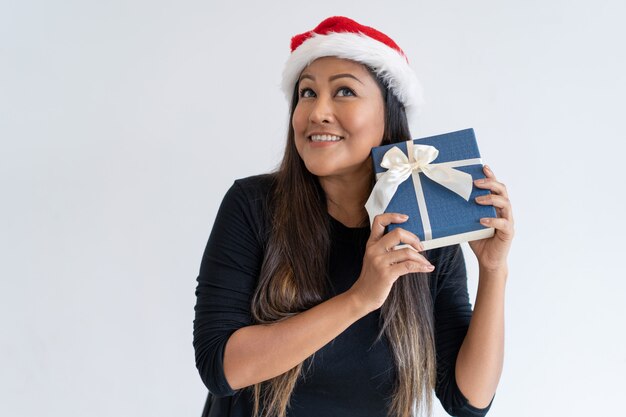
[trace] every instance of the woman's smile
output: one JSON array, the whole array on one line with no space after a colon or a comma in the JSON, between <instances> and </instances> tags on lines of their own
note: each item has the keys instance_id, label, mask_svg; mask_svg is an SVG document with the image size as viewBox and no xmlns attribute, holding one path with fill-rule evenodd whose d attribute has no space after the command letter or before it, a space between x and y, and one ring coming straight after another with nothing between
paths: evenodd
<instances>
[{"instance_id":1,"label":"woman's smile","mask_svg":"<svg viewBox=\"0 0 626 417\"><path fill-rule=\"evenodd\" d=\"M316 148L326 148L335 145L344 139L342 136L332 134L328 133L315 133L308 136L310 143L309 147Z\"/></svg>"},{"instance_id":2,"label":"woman's smile","mask_svg":"<svg viewBox=\"0 0 626 417\"><path fill-rule=\"evenodd\" d=\"M330 134L314 134L309 136L309 139L313 141L314 142L337 142L343 139L341 136L334 135Z\"/></svg>"}]
</instances>

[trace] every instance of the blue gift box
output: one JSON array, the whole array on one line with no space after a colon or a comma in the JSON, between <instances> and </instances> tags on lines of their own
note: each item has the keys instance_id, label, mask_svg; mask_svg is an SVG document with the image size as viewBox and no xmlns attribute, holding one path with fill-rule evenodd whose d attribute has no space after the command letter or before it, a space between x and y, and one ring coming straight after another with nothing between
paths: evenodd
<instances>
[{"instance_id":1,"label":"blue gift box","mask_svg":"<svg viewBox=\"0 0 626 417\"><path fill-rule=\"evenodd\" d=\"M479 151L473 129L467 129L459 131L433 136L406 142L397 143L373 148L371 154L378 181L369 200L376 200L375 193L387 193L391 199L388 203L379 203L379 207L375 210L368 206L371 221L376 214L371 211L382 211L382 206L387 205L384 211L406 214L410 217L406 223L389 225L388 231L401 227L414 233L420 238L426 250L459 243L491 237L494 233L494 229L483 226L479 221L482 217L496 217L495 208L490 205L479 205L475 200L476 196L489 194L489 190L479 189L472 184L474 180L485 177ZM389 191L388 182L397 174L389 172L386 177L380 178L389 170L381 165L385 157L385 161L404 159L402 163L396 161L395 172L403 171L408 178L394 181L400 182L395 193ZM460 177L457 182L463 183L462 196L443 185L449 177ZM429 153L431 161L427 165L416 168L414 155L418 155L418 160L423 161L423 153ZM433 167L441 172L434 175L430 173ZM451 168L470 175L450 172ZM383 164L389 167L389 161ZM394 147L399 148L389 152Z\"/></svg>"}]
</instances>

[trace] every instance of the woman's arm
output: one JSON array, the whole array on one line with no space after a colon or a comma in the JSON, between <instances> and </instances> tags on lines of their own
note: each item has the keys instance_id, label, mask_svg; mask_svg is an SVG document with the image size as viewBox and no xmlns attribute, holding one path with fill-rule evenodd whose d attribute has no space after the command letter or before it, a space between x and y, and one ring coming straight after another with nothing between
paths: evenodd
<instances>
[{"instance_id":1,"label":"woman's arm","mask_svg":"<svg viewBox=\"0 0 626 417\"><path fill-rule=\"evenodd\" d=\"M273 177L268 175L263 175L236 180L224 196L216 217L203 255L197 280L195 314L193 326L193 341L197 369L204 383L215 397L231 396L236 393L228 384L224 375L223 364L225 346L230 336L238 329L252 325L252 314L250 310L250 304L261 268L267 231L265 201L271 189Z\"/></svg>"},{"instance_id":2,"label":"woman's arm","mask_svg":"<svg viewBox=\"0 0 626 417\"><path fill-rule=\"evenodd\" d=\"M357 302L350 291L338 295L308 310L276 323L265 325L254 325L242 328L233 333L226 344L224 359L224 372L230 386L235 390L267 380L282 374L293 368L320 349L340 334L352 324L367 313Z\"/></svg>"},{"instance_id":3,"label":"woman's arm","mask_svg":"<svg viewBox=\"0 0 626 417\"><path fill-rule=\"evenodd\" d=\"M504 300L507 271L489 271L481 269L476 299L473 313L469 328L459 352L455 367L456 381L459 388L472 406L479 408L483 408L489 405L495 393L502 371L504 351Z\"/></svg>"},{"instance_id":4,"label":"woman's arm","mask_svg":"<svg viewBox=\"0 0 626 417\"><path fill-rule=\"evenodd\" d=\"M481 219L482 224L495 228L495 235L491 238L470 242L470 246L477 257L479 266L479 282L474 310L468 331L459 352L455 367L457 385L471 404L476 407L484 407L489 404L495 393L502 371L504 351L504 307L505 289L508 272L507 258L514 234L514 223L511 204L508 197L508 192L505 185L497 181L493 172L485 165L484 170L486 179L474 181L477 187L491 190L491 194L477 198L477 204L494 205L498 217Z\"/></svg>"},{"instance_id":5,"label":"woman's arm","mask_svg":"<svg viewBox=\"0 0 626 417\"><path fill-rule=\"evenodd\" d=\"M239 389L277 376L293 368L339 335L353 323L370 312L379 308L386 299L395 281L407 272L430 271L429 263L418 251L421 247L418 237L400 228L384 236L384 228L391 223L401 223L407 219L395 214L382 214L375 219L363 262L363 267L360 277L350 289L308 310L282 321L268 325L255 325L242 328L233 333L226 345L224 359L224 371L226 378L233 389ZM389 250L401 242L410 243L415 249Z\"/></svg>"},{"instance_id":6,"label":"woman's arm","mask_svg":"<svg viewBox=\"0 0 626 417\"><path fill-rule=\"evenodd\" d=\"M237 388L251 385L281 374L292 368L333 339L361 317L381 306L396 279L407 272L426 271L428 261L415 250L408 249L387 251L403 241L412 244L415 249L420 249L420 243L416 236L400 229L383 236L385 226L392 222L399 223L407 220L398 215L386 214L377 217L373 225L360 278L348 292L337 296L309 310L277 323L269 325L253 325L250 304L261 268L267 227L263 225L264 202L267 195L267 178L257 177L235 183L227 193L220 207L203 256L196 292L197 300L195 308L194 341L196 364L203 381L212 393L218 397L234 395Z\"/></svg>"}]
</instances>

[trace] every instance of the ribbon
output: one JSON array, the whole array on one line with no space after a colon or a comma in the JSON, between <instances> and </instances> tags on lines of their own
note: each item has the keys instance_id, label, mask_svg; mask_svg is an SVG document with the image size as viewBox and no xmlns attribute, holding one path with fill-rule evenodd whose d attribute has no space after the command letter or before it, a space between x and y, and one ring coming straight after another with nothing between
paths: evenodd
<instances>
[{"instance_id":1,"label":"ribbon","mask_svg":"<svg viewBox=\"0 0 626 417\"><path fill-rule=\"evenodd\" d=\"M471 175L453 168L466 165L482 164L480 158L469 159L436 164L432 163L438 156L439 152L437 148L427 145L415 145L412 140L406 141L408 157L396 145L388 150L383 157L380 167L387 168L386 172L377 175L377 181L365 205L371 224L376 215L383 213L396 192L399 185L410 177L412 177L421 218L424 228L425 240L432 240L432 232L426 207L426 203L419 177L420 172L432 180L457 194L468 201L473 187L473 180Z\"/></svg>"}]
</instances>

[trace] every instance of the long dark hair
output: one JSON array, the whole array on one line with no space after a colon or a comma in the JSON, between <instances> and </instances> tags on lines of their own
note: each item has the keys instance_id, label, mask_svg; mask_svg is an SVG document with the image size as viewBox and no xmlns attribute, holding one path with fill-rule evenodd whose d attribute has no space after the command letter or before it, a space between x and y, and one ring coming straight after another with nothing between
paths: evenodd
<instances>
[{"instance_id":1,"label":"long dark hair","mask_svg":"<svg viewBox=\"0 0 626 417\"><path fill-rule=\"evenodd\" d=\"M330 246L330 227L325 196L317 177L307 170L296 149L291 120L299 98L297 83L292 98L286 148L283 159L275 174L275 181L271 202L271 232L267 245L258 285L252 299L252 313L256 324L268 324L283 320L323 302L327 293L326 281ZM435 357L432 304L428 275L420 273L411 273L398 279L381 309L381 324L378 339L386 335L396 365L396 381L389 416L408 417L423 410L430 414L432 409L432 393L435 383ZM262 406L262 417L285 417L290 397L303 367L302 363L283 374L253 386L254 396L254 416L258 417ZM383 145L411 139L404 107L372 68L368 68L380 87L385 104Z\"/></svg>"}]
</instances>

